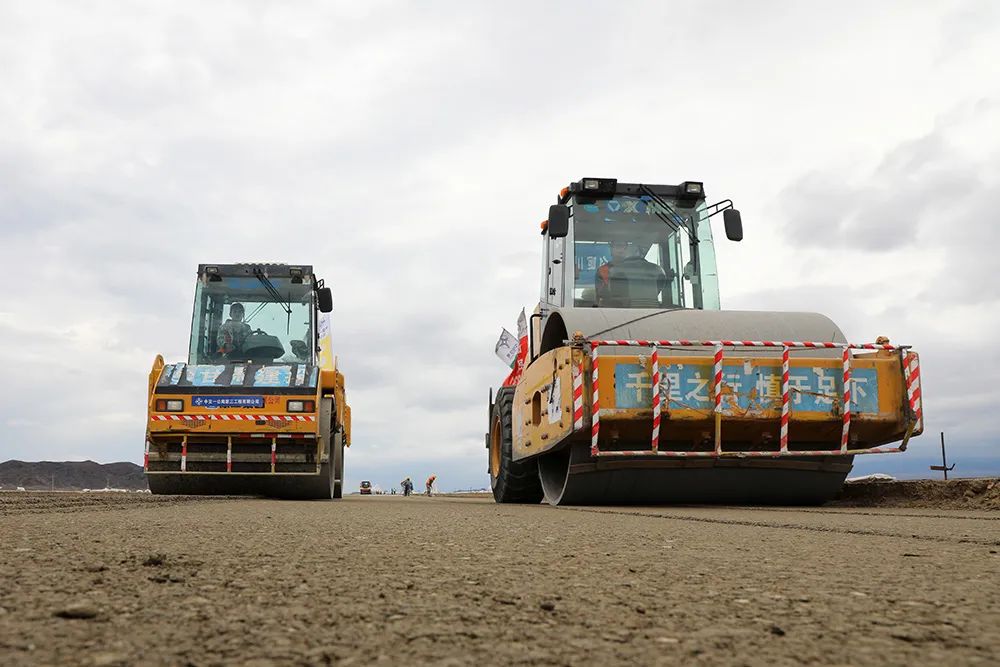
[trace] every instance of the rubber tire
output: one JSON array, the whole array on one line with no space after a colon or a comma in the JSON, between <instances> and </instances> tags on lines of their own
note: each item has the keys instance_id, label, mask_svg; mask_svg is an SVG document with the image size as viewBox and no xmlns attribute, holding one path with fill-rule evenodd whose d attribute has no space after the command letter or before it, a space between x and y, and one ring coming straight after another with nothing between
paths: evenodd
<instances>
[{"instance_id":1,"label":"rubber tire","mask_svg":"<svg viewBox=\"0 0 1000 667\"><path fill-rule=\"evenodd\" d=\"M343 436L343 432L339 431L334 440L335 444L334 455L335 453L334 480L334 488L332 498L339 499L343 497L343 484L344 458L345 448Z\"/></svg>"},{"instance_id":2,"label":"rubber tire","mask_svg":"<svg viewBox=\"0 0 1000 667\"><path fill-rule=\"evenodd\" d=\"M334 477L331 463L321 464L321 472L318 479L309 486L309 490L299 494L294 492L287 497L292 498L318 500L329 500L334 497Z\"/></svg>"},{"instance_id":3,"label":"rubber tire","mask_svg":"<svg viewBox=\"0 0 1000 667\"><path fill-rule=\"evenodd\" d=\"M498 473L495 477L490 464L491 486L495 501L499 503L512 503L539 504L544 497L538 472L537 461L533 459L515 462L512 458L512 413L514 389L510 387L502 387L497 394L490 420L491 442L493 438L493 429L499 425L500 460Z\"/></svg>"}]
</instances>

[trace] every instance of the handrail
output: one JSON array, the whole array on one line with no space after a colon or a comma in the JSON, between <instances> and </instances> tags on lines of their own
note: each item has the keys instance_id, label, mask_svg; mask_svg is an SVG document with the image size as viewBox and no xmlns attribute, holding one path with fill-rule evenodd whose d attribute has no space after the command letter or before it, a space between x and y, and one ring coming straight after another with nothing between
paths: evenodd
<instances>
[{"instance_id":1,"label":"handrail","mask_svg":"<svg viewBox=\"0 0 1000 667\"><path fill-rule=\"evenodd\" d=\"M567 344L589 348L592 373L591 456L596 457L608 456L741 457L819 456L904 452L910 437L917 426L922 427L922 403L919 379L919 361L916 354L908 352L911 347L881 343L853 343L802 341L700 340L677 339L673 340L643 340L625 339L591 340L576 338ZM722 402L724 381L723 370L724 349L741 347L780 348L782 360L780 442L779 451L755 451L723 452L721 439L722 419L725 414ZM661 400L658 347L713 347L714 450L703 452L659 450ZM601 347L651 347L653 420L651 449L622 451L600 450L599 443L601 409L599 399L599 351ZM841 436L838 449L795 451L788 450L788 425L790 417L789 360L791 348L842 350L843 391ZM852 415L851 370L852 349L899 351L909 406L907 430L900 447L849 448L849 440ZM582 427L582 408L578 418L575 405L575 430Z\"/></svg>"}]
</instances>

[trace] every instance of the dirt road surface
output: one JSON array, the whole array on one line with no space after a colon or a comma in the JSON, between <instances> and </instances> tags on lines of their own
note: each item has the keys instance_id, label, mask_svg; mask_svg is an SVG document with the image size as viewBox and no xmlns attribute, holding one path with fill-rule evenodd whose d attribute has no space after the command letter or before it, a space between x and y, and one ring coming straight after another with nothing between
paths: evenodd
<instances>
[{"instance_id":1,"label":"dirt road surface","mask_svg":"<svg viewBox=\"0 0 1000 667\"><path fill-rule=\"evenodd\" d=\"M852 508L770 509L685 507L557 509L545 506L498 506L483 498L351 497L335 502L286 502L250 499L162 499L144 495L0 494L0 665L168 665L481 664L715 664L738 665L857 664L998 664L1000 651L1000 516L996 511Z\"/></svg>"}]
</instances>

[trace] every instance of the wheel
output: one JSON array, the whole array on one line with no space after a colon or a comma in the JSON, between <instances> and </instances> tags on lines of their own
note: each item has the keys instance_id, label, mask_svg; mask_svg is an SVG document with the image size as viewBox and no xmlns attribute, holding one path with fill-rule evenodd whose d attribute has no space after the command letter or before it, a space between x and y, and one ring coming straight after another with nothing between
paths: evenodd
<instances>
[{"instance_id":1,"label":"wheel","mask_svg":"<svg viewBox=\"0 0 1000 667\"><path fill-rule=\"evenodd\" d=\"M497 395L490 421L490 469L491 485L495 501L499 503L539 503L543 497L537 463L534 459L516 462L512 458L512 410L514 389L509 386L500 389Z\"/></svg>"},{"instance_id":2,"label":"wheel","mask_svg":"<svg viewBox=\"0 0 1000 667\"><path fill-rule=\"evenodd\" d=\"M334 495L336 490L334 468L333 461L321 465L321 472L315 486L315 492L308 497L312 499L327 500L338 497Z\"/></svg>"},{"instance_id":3,"label":"wheel","mask_svg":"<svg viewBox=\"0 0 1000 667\"><path fill-rule=\"evenodd\" d=\"M334 449L332 453L335 457L334 474L334 487L332 497L336 499L342 498L343 494L343 484L344 458L345 448L343 435L343 431L339 431L333 439L334 445Z\"/></svg>"},{"instance_id":4,"label":"wheel","mask_svg":"<svg viewBox=\"0 0 1000 667\"><path fill-rule=\"evenodd\" d=\"M336 465L335 454L340 436L332 430L333 400L325 397L320 404L320 433L331 433L328 441L331 448L327 462L320 465L320 474L312 476L292 478L282 484L280 497L301 499L328 500L336 497Z\"/></svg>"}]
</instances>

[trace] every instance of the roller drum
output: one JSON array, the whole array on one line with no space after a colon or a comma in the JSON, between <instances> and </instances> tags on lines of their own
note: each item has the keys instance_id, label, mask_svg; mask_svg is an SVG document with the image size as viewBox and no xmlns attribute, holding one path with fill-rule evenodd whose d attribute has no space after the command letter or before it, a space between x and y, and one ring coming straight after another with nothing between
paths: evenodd
<instances>
[{"instance_id":1,"label":"roller drum","mask_svg":"<svg viewBox=\"0 0 1000 667\"><path fill-rule=\"evenodd\" d=\"M577 442L539 457L539 471L546 502L555 505L649 505L675 503L719 504L819 504L832 499L839 491L851 469L853 457L710 458L620 457L591 458L589 442ZM555 308L547 315L537 353L541 354L558 347L578 331L588 340L788 340L846 342L844 335L829 318L815 313L726 311ZM780 352L765 348L740 349L740 357L774 356ZM832 356L840 353L836 350L809 349L810 356ZM673 355L704 354L703 349L672 350ZM631 353L637 348L611 347L606 354ZM622 447L639 450L650 448L647 441ZM661 428L669 430L669 420Z\"/></svg>"},{"instance_id":2,"label":"roller drum","mask_svg":"<svg viewBox=\"0 0 1000 667\"><path fill-rule=\"evenodd\" d=\"M153 494L172 495L246 495L290 499L329 499L333 497L333 474L330 464L322 464L320 475L248 475L228 474L200 475L196 473L185 473L147 474L148 488Z\"/></svg>"},{"instance_id":3,"label":"roller drum","mask_svg":"<svg viewBox=\"0 0 1000 667\"><path fill-rule=\"evenodd\" d=\"M696 504L799 505L817 505L834 499L851 469L853 457L791 457L771 460L749 459L711 459L604 457L597 463L590 455L589 445L582 443L539 457L539 471L546 502L553 505L629 505Z\"/></svg>"}]
</instances>

